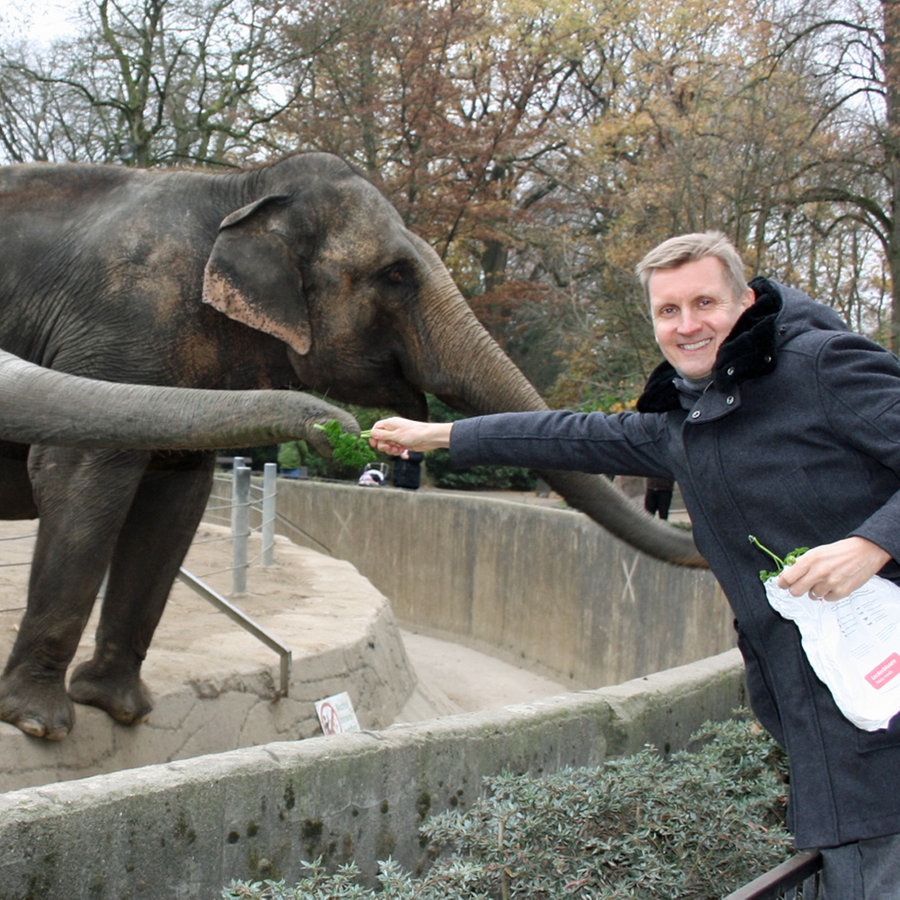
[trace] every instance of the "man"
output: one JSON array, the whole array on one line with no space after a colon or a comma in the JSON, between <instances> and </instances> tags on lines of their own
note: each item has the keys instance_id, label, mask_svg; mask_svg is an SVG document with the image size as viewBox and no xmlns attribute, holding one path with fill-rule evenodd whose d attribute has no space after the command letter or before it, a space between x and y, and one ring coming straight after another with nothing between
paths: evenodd
<instances>
[{"instance_id":1,"label":"man","mask_svg":"<svg viewBox=\"0 0 900 900\"><path fill-rule=\"evenodd\" d=\"M672 238L650 252L638 266L663 361L652 374L635 412L610 415L554 411L478 417L449 424L387 419L373 427L373 444L388 453L449 447L456 465L497 464L673 478L679 482L697 543L732 604L753 707L760 720L787 749L791 767L789 822L799 848L822 848L824 896L833 900L900 898L900 714L886 730L870 733L856 728L839 711L826 687L815 677L802 650L796 625L772 611L757 573L768 564L747 538L752 533L781 556L800 546L812 548L781 574L780 583L794 594L832 601L845 597L877 572L900 583L900 363L890 352L849 331L833 310L763 277L746 284L741 258L721 233L709 232Z\"/></svg>"},{"instance_id":2,"label":"man","mask_svg":"<svg viewBox=\"0 0 900 900\"><path fill-rule=\"evenodd\" d=\"M645 479L644 509L651 517L657 515L662 520L668 519L674 488L674 482L668 478L655 477Z\"/></svg>"}]
</instances>

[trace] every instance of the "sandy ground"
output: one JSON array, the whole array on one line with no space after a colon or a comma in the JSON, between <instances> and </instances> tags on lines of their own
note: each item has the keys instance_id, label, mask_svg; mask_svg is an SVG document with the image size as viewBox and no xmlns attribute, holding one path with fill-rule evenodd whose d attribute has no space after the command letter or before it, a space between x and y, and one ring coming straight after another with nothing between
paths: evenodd
<instances>
[{"instance_id":1,"label":"sandy ground","mask_svg":"<svg viewBox=\"0 0 900 900\"><path fill-rule=\"evenodd\" d=\"M548 696L567 689L558 683L459 644L400 629L400 635L420 687L398 716L397 721L413 721L452 713L488 709ZM188 659L190 648L201 645L211 626L211 616L222 616L199 603L181 603L174 594L145 665L155 687L184 678L194 661ZM0 655L5 663L25 607L30 560L37 522L0 522ZM190 570L227 596L230 583L230 546L226 539L209 540L209 529L201 529L186 561ZM249 571L253 595L273 596L281 606L294 604L298 616L310 617L302 586L290 583L293 575L282 566L267 569L256 565ZM77 659L89 656L94 623L87 627ZM332 625L322 620L322 626L314 629L320 636ZM344 577L337 568L330 577ZM173 652L164 648L176 641ZM354 611L349 609L344 613L351 617ZM328 650L327 639L321 650Z\"/></svg>"}]
</instances>

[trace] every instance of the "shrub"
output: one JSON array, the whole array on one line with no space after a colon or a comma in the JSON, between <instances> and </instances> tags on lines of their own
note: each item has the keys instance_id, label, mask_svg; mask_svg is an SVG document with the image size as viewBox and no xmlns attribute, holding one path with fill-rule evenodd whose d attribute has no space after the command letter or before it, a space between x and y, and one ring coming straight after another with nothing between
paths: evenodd
<instances>
[{"instance_id":1,"label":"shrub","mask_svg":"<svg viewBox=\"0 0 900 900\"><path fill-rule=\"evenodd\" d=\"M456 467L451 463L449 451L441 449L429 452L426 464L427 470L436 487L455 490L508 490L531 491L535 490L536 478L530 470L517 467L491 466L473 466L465 468Z\"/></svg>"},{"instance_id":2,"label":"shrub","mask_svg":"<svg viewBox=\"0 0 900 900\"><path fill-rule=\"evenodd\" d=\"M422 829L435 860L425 876L415 879L390 860L380 863L379 888L371 891L358 883L358 869L353 864L329 875L318 861L309 865L304 881L291 889L282 882L233 883L222 895L229 900L280 900L288 898L389 897L398 900L505 898L703 898L720 897L790 856L790 838L784 827L786 764L780 749L756 722L742 712L735 720L706 726L693 736L691 749L664 757L651 747L627 758L607 761L599 767L568 769L547 776L503 775L485 780L485 794L466 811L444 813L427 821Z\"/></svg>"}]
</instances>

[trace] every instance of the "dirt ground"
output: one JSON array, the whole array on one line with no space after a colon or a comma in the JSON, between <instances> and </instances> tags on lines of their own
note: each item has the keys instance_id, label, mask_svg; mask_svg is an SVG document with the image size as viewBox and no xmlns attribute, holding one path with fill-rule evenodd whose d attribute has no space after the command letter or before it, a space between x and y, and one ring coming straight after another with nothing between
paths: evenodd
<instances>
[{"instance_id":1,"label":"dirt ground","mask_svg":"<svg viewBox=\"0 0 900 900\"><path fill-rule=\"evenodd\" d=\"M489 709L551 695L565 690L563 685L459 644L400 629L400 636L420 686L396 721L412 721L451 713ZM195 658L196 648L206 646L211 629L220 628L226 617L202 603L179 600L184 588L177 585L144 667L156 690L193 676L195 667L220 668ZM283 618L292 606L310 633L316 635L314 644L300 649L300 656L327 652L339 633L357 613L351 604L336 610L332 599L319 610L309 608L308 587L290 566L261 567L251 559L249 582L253 598L271 597ZM24 611L32 548L37 522L0 522L0 654L5 662ZM226 596L230 593L230 543L225 530L202 525L186 561L186 568ZM328 570L321 576L334 582L348 576L324 558L319 563ZM90 655L94 621L87 627L77 659ZM221 659L227 648L221 642L209 653ZM264 604L254 599L256 614L265 616ZM238 648L226 651L237 661Z\"/></svg>"}]
</instances>

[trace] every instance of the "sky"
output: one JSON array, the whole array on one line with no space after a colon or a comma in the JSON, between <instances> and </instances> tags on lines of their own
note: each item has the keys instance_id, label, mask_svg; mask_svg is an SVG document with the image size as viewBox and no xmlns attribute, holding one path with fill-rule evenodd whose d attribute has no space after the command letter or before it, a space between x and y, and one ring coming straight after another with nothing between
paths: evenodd
<instances>
[{"instance_id":1,"label":"sky","mask_svg":"<svg viewBox=\"0 0 900 900\"><path fill-rule=\"evenodd\" d=\"M36 42L49 41L72 33L74 29L75 13L83 0L0 0L0 26L4 37L22 36Z\"/></svg>"}]
</instances>

